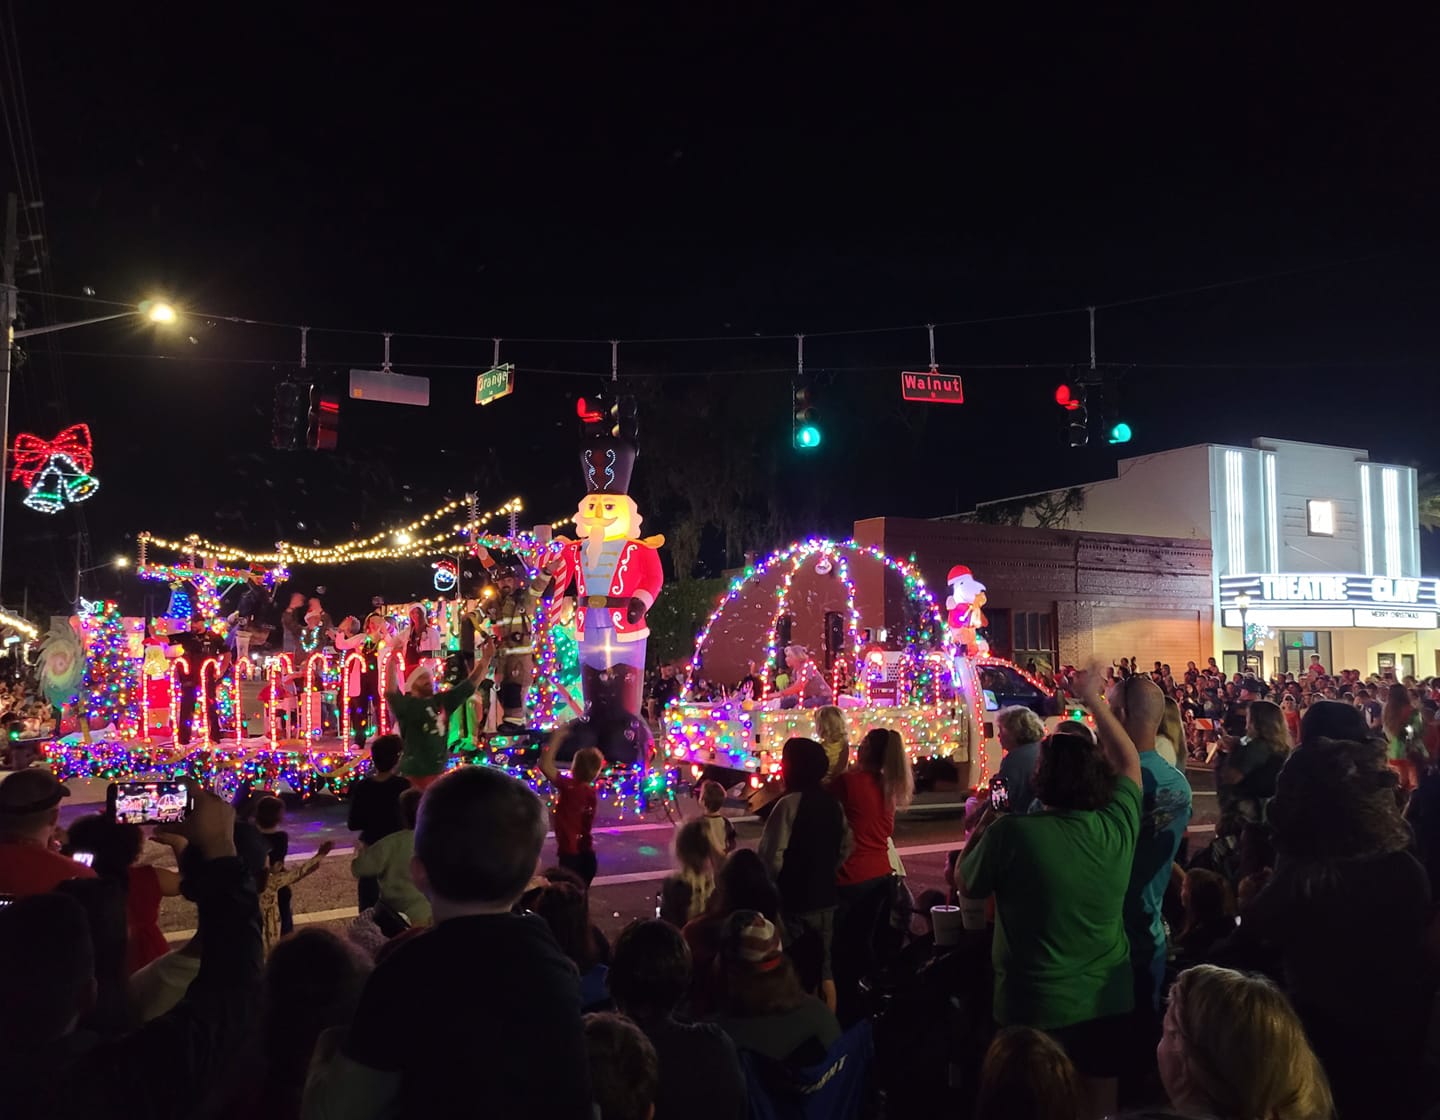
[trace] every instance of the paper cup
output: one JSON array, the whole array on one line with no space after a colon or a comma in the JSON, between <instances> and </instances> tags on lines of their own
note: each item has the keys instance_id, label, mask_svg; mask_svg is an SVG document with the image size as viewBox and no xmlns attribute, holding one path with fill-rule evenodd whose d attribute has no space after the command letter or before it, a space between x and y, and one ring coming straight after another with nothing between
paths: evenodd
<instances>
[{"instance_id":1,"label":"paper cup","mask_svg":"<svg viewBox=\"0 0 1440 1120\"><path fill-rule=\"evenodd\" d=\"M959 943L962 929L966 928L961 907L948 905L936 905L930 909L935 946L953 946Z\"/></svg>"}]
</instances>

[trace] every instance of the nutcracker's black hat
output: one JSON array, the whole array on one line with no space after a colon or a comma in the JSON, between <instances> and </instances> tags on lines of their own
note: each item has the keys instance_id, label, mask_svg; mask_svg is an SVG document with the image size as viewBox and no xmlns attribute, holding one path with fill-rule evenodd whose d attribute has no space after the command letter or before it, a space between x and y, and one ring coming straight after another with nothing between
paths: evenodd
<instances>
[{"instance_id":1,"label":"nutcracker's black hat","mask_svg":"<svg viewBox=\"0 0 1440 1120\"><path fill-rule=\"evenodd\" d=\"M627 495L638 451L633 443L610 436L603 436L583 442L580 455L582 472L588 493Z\"/></svg>"}]
</instances>

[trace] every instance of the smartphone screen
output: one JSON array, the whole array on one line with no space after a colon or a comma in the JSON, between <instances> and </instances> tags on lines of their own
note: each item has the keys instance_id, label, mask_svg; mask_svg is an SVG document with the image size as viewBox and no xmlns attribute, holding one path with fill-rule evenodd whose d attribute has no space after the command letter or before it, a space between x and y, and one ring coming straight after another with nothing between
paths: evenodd
<instances>
[{"instance_id":1,"label":"smartphone screen","mask_svg":"<svg viewBox=\"0 0 1440 1120\"><path fill-rule=\"evenodd\" d=\"M72 860L87 867L93 867L94 853L85 851L73 851L71 855Z\"/></svg>"},{"instance_id":2,"label":"smartphone screen","mask_svg":"<svg viewBox=\"0 0 1440 1120\"><path fill-rule=\"evenodd\" d=\"M1007 783L1004 778L996 777L991 780L990 789L990 805L998 812L1007 812L1009 808L1009 795Z\"/></svg>"},{"instance_id":3,"label":"smartphone screen","mask_svg":"<svg viewBox=\"0 0 1440 1120\"><path fill-rule=\"evenodd\" d=\"M148 823L177 823L185 820L190 808L191 797L188 783L181 781L134 781L112 783L108 792L108 804L111 814L117 823L143 824Z\"/></svg>"}]
</instances>

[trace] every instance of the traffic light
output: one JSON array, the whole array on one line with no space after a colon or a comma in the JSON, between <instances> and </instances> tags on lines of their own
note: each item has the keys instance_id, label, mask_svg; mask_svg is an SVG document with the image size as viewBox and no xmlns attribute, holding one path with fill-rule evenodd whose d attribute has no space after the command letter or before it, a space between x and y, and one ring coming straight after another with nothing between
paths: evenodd
<instances>
[{"instance_id":1,"label":"traffic light","mask_svg":"<svg viewBox=\"0 0 1440 1120\"><path fill-rule=\"evenodd\" d=\"M1088 400L1088 391L1085 386L1066 381L1057 387L1054 394L1055 401L1067 414L1065 427L1069 446L1075 448L1087 446L1089 437Z\"/></svg>"},{"instance_id":2,"label":"traffic light","mask_svg":"<svg viewBox=\"0 0 1440 1120\"><path fill-rule=\"evenodd\" d=\"M581 424L582 435L597 435L600 427L605 421L607 410L607 403L603 393L597 393L593 395L577 398L576 412Z\"/></svg>"},{"instance_id":3,"label":"traffic light","mask_svg":"<svg viewBox=\"0 0 1440 1120\"><path fill-rule=\"evenodd\" d=\"M633 443L638 442L638 404L634 396L617 396L610 407L611 433L613 437Z\"/></svg>"},{"instance_id":4,"label":"traffic light","mask_svg":"<svg viewBox=\"0 0 1440 1120\"><path fill-rule=\"evenodd\" d=\"M272 424L272 447L277 450L288 451L298 451L303 447L308 403L308 386L302 383L286 381L277 386L275 391Z\"/></svg>"},{"instance_id":5,"label":"traffic light","mask_svg":"<svg viewBox=\"0 0 1440 1120\"><path fill-rule=\"evenodd\" d=\"M812 403L809 387L797 381L792 386L793 408L792 441L795 448L802 450L813 450L822 443L822 434L818 424L818 414Z\"/></svg>"},{"instance_id":6,"label":"traffic light","mask_svg":"<svg viewBox=\"0 0 1440 1120\"><path fill-rule=\"evenodd\" d=\"M309 392L310 402L306 443L309 450L334 451L338 444L339 398L335 394L327 393L312 385Z\"/></svg>"}]
</instances>

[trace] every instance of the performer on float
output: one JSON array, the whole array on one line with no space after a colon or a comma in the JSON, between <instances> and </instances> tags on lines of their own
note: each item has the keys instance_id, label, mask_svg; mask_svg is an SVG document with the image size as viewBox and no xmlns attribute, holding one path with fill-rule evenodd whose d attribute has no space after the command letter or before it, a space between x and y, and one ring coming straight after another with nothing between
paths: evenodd
<instances>
[{"instance_id":1,"label":"performer on float","mask_svg":"<svg viewBox=\"0 0 1440 1120\"><path fill-rule=\"evenodd\" d=\"M984 656L989 654L988 642L977 632L987 625L987 619L982 609L987 601L986 589L966 566L958 565L951 569L947 579L951 591L945 602L947 612L947 642L958 654L970 656Z\"/></svg>"},{"instance_id":2,"label":"performer on float","mask_svg":"<svg viewBox=\"0 0 1440 1120\"><path fill-rule=\"evenodd\" d=\"M447 722L450 714L462 707L474 691L481 671L477 668L464 680L453 688L436 693L432 669L421 664L407 676L404 691L392 690L387 698L404 744L399 770L414 788L424 790L447 769L449 758Z\"/></svg>"},{"instance_id":3,"label":"performer on float","mask_svg":"<svg viewBox=\"0 0 1440 1120\"><path fill-rule=\"evenodd\" d=\"M377 728L383 729L383 713L379 693L379 660L390 643L384 616L373 611L366 619L363 630L356 632L354 615L344 619L334 644L342 658L342 667L351 653L360 653L364 665L350 665L347 682L352 739L358 750L366 746L369 714L373 705Z\"/></svg>"},{"instance_id":4,"label":"performer on float","mask_svg":"<svg viewBox=\"0 0 1440 1120\"><path fill-rule=\"evenodd\" d=\"M220 729L217 692L219 680L228 669L229 653L224 641L209 625L206 619L198 612L191 615L189 631L169 636L167 654L172 657L184 657L185 670L180 679L179 719L180 725L176 730L176 741L182 746L190 744L193 732L193 717L200 688L204 686L206 714L211 743L219 743ZM212 675L203 675L203 666L207 660L217 661L217 668Z\"/></svg>"},{"instance_id":5,"label":"performer on float","mask_svg":"<svg viewBox=\"0 0 1440 1120\"><path fill-rule=\"evenodd\" d=\"M405 675L407 679L424 660L440 658L441 639L439 629L430 625L424 607L420 604L413 604L409 610L407 624L396 637L395 643L401 651Z\"/></svg>"},{"instance_id":6,"label":"performer on float","mask_svg":"<svg viewBox=\"0 0 1440 1120\"><path fill-rule=\"evenodd\" d=\"M498 644L498 652L502 665L496 667L497 679L506 672L503 663L507 658L519 658L523 667L523 685L528 690L534 674L534 630L533 623L551 581L550 573L540 571L530 578L523 561L517 558L506 562L498 561L485 546L477 546L476 554L495 585L497 596L481 603Z\"/></svg>"},{"instance_id":7,"label":"performer on float","mask_svg":"<svg viewBox=\"0 0 1440 1120\"><path fill-rule=\"evenodd\" d=\"M776 694L779 698L778 707L784 709L799 707L814 708L829 705L833 702L833 690L803 645L790 645L784 650L784 661L789 671L787 685Z\"/></svg>"},{"instance_id":8,"label":"performer on float","mask_svg":"<svg viewBox=\"0 0 1440 1120\"><path fill-rule=\"evenodd\" d=\"M267 573L262 569L251 569L246 572L246 586L239 599L236 610L229 621L236 661L248 659L251 646L259 648L267 643L274 626L271 616L276 611L273 596L267 584Z\"/></svg>"},{"instance_id":9,"label":"performer on float","mask_svg":"<svg viewBox=\"0 0 1440 1120\"><path fill-rule=\"evenodd\" d=\"M587 492L573 520L581 539L563 542L555 567L557 600L573 580L576 586L576 626L586 715L576 723L588 724L594 736L575 746L597 744L610 761L641 761L652 737L638 715L642 701L646 643L649 633L646 615L662 588L663 574L658 552L663 536L638 537L642 518L628 489L638 451L633 443L604 433L589 438L580 455Z\"/></svg>"}]
</instances>

